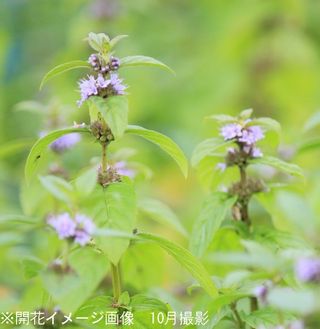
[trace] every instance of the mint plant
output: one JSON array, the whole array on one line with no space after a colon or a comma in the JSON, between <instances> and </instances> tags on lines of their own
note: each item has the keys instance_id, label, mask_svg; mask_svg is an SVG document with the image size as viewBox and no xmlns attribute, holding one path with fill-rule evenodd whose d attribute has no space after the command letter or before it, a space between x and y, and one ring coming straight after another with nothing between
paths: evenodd
<instances>
[{"instance_id":1,"label":"mint plant","mask_svg":"<svg viewBox=\"0 0 320 329\"><path fill-rule=\"evenodd\" d=\"M214 280L219 288L220 296L208 301L207 305L213 318L207 328L303 328L299 312L296 317L285 307L281 307L281 302L286 303L280 296L272 298L278 289L290 292L294 286L288 278L288 271L294 278L294 265L288 254L293 242L297 238L268 225L264 225L251 214L250 207L251 202L263 201L263 195L267 195L279 185L259 177L258 166L271 166L289 176L303 177L302 171L297 165L286 162L277 157L266 155L263 146L273 145L280 131L280 124L271 118L251 118L253 110L244 110L236 117L225 115L216 115L209 117L220 124L219 136L205 140L196 147L192 157L192 164L197 169L211 191L194 226L190 241L190 250L209 264L227 264L240 267L235 270L227 271L221 278L215 275ZM311 280L316 277L317 260L303 260L297 267L298 280L303 278ZM217 193L216 188L227 182L228 186L224 186ZM228 247L214 244L217 239Z\"/></svg>"},{"instance_id":2,"label":"mint plant","mask_svg":"<svg viewBox=\"0 0 320 329\"><path fill-rule=\"evenodd\" d=\"M44 170L44 159L48 152L48 147L59 156L70 149L76 142L79 149L86 140L93 140L100 148L100 159L94 158L87 168L67 179L61 175L54 173L38 176L40 183L39 193L49 195L45 209L40 210L40 203L36 206L33 214L44 218L44 225L39 228L45 230L48 237L48 247L54 251L47 265L40 259L26 262L26 267L32 278L40 278L39 289L47 291L49 297L47 302L35 306L49 314L59 311L63 316L70 312L75 313L77 320L73 324L79 327L94 328L104 327L105 323L96 324L90 315L109 311L115 313L121 325L125 326L131 315L135 316L131 327L138 328L160 327L160 324L150 324L152 312L160 311L167 315L168 306L163 302L147 295L139 294L131 296L122 284L122 280L121 261L130 244L149 243L157 244L176 259L198 282L209 296L217 295L217 290L204 266L186 249L164 238L148 233L142 233L136 220L138 208L147 213L156 220L167 223L184 234L186 230L166 206L161 203L151 199L147 203L137 200L134 178L131 171L126 166L124 157L117 162L113 160L116 156L111 147L125 135L134 135L142 137L158 146L173 158L186 177L188 168L187 161L181 149L168 137L158 132L134 125L128 125L128 103L127 86L121 77L121 70L131 66L143 65L160 67L172 72L169 67L157 60L144 56L115 57L115 45L126 36L119 36L111 39L105 34L90 33L87 39L88 43L95 52L90 55L88 61L77 60L57 66L47 73L41 83L41 89L47 81L57 75L72 69L83 69L89 71L79 82L80 98L77 104L82 112L88 108L90 123L75 123L72 127L54 130L41 137L32 147L25 166L26 185L25 194L31 193L32 187L38 184L35 175ZM111 282L102 291L99 285L108 272L111 277ZM112 297L107 293L112 285ZM172 326L169 321L166 327Z\"/></svg>"}]
</instances>

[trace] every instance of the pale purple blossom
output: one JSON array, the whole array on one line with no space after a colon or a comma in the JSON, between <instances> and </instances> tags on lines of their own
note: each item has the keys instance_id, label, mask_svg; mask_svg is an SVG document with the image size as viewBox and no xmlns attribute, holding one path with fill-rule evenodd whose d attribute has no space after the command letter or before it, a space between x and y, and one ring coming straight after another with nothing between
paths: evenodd
<instances>
[{"instance_id":1,"label":"pale purple blossom","mask_svg":"<svg viewBox=\"0 0 320 329\"><path fill-rule=\"evenodd\" d=\"M79 133L71 133L60 137L50 144L50 149L57 153L61 153L65 151L70 149L81 140L81 137Z\"/></svg>"},{"instance_id":2,"label":"pale purple blossom","mask_svg":"<svg viewBox=\"0 0 320 329\"><path fill-rule=\"evenodd\" d=\"M232 124L228 124L222 127L220 132L222 136L223 136L225 140L229 140L242 136L242 127L240 124L234 123L230 123Z\"/></svg>"},{"instance_id":3,"label":"pale purple blossom","mask_svg":"<svg viewBox=\"0 0 320 329\"><path fill-rule=\"evenodd\" d=\"M264 138L264 135L262 129L258 126L250 126L248 127L243 129L240 137L238 140L238 141L247 145L252 145L256 143L258 141Z\"/></svg>"},{"instance_id":4,"label":"pale purple blossom","mask_svg":"<svg viewBox=\"0 0 320 329\"><path fill-rule=\"evenodd\" d=\"M88 74L88 77L89 78L80 80L79 84L81 97L80 101L78 101L78 105L81 106L83 102L89 98L91 96L96 95L98 94L98 90L94 76L90 75L90 77Z\"/></svg>"},{"instance_id":5,"label":"pale purple blossom","mask_svg":"<svg viewBox=\"0 0 320 329\"><path fill-rule=\"evenodd\" d=\"M302 258L296 263L295 270L296 276L300 281L305 282L313 282L320 281L320 258Z\"/></svg>"},{"instance_id":6,"label":"pale purple blossom","mask_svg":"<svg viewBox=\"0 0 320 329\"><path fill-rule=\"evenodd\" d=\"M126 86L122 84L123 80L124 79L119 79L119 78L117 73L111 73L110 76L110 83L115 93L119 95L123 95L125 92Z\"/></svg>"},{"instance_id":7,"label":"pale purple blossom","mask_svg":"<svg viewBox=\"0 0 320 329\"><path fill-rule=\"evenodd\" d=\"M127 176L131 178L134 178L136 174L136 173L133 169L129 168L128 167L126 162L124 161L118 161L120 162L116 162L113 167L114 167L119 175L123 176Z\"/></svg>"},{"instance_id":8,"label":"pale purple blossom","mask_svg":"<svg viewBox=\"0 0 320 329\"><path fill-rule=\"evenodd\" d=\"M48 224L50 225L54 228L58 235L60 239L63 239L71 237L75 234L76 227L76 223L73 220L68 213L64 213L56 216L51 216L48 220Z\"/></svg>"},{"instance_id":9,"label":"pale purple blossom","mask_svg":"<svg viewBox=\"0 0 320 329\"><path fill-rule=\"evenodd\" d=\"M222 171L220 172L224 172L225 171L227 167L226 163L221 162L216 165L216 169Z\"/></svg>"},{"instance_id":10,"label":"pale purple blossom","mask_svg":"<svg viewBox=\"0 0 320 329\"><path fill-rule=\"evenodd\" d=\"M261 152L260 148L256 147L253 147L251 152L251 156L255 158L262 157L263 155L262 150Z\"/></svg>"},{"instance_id":11,"label":"pale purple blossom","mask_svg":"<svg viewBox=\"0 0 320 329\"><path fill-rule=\"evenodd\" d=\"M270 289L272 286L272 282L268 280L263 284L254 288L253 293L262 303L266 303L268 292L269 294Z\"/></svg>"},{"instance_id":12,"label":"pale purple blossom","mask_svg":"<svg viewBox=\"0 0 320 329\"><path fill-rule=\"evenodd\" d=\"M77 214L73 219L68 213L64 213L56 216L51 216L48 220L48 224L54 228L58 235L60 239L64 239L69 238L74 240L74 241L82 246L86 245L91 239L91 237L94 232L95 228L94 224L90 218L81 214Z\"/></svg>"},{"instance_id":13,"label":"pale purple blossom","mask_svg":"<svg viewBox=\"0 0 320 329\"><path fill-rule=\"evenodd\" d=\"M103 88L107 88L110 84L110 80L106 80L101 74L99 74L96 80L96 84L98 88L102 89Z\"/></svg>"}]
</instances>

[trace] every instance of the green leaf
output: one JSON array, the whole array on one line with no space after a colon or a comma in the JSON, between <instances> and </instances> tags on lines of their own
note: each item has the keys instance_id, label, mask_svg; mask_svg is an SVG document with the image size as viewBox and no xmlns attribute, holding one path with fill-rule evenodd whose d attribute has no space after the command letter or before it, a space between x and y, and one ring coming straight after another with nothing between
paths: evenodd
<instances>
[{"instance_id":1,"label":"green leaf","mask_svg":"<svg viewBox=\"0 0 320 329\"><path fill-rule=\"evenodd\" d=\"M122 305L128 306L130 302L130 296L128 292L127 291L123 292L120 296L120 297L118 301L119 304Z\"/></svg>"},{"instance_id":2,"label":"green leaf","mask_svg":"<svg viewBox=\"0 0 320 329\"><path fill-rule=\"evenodd\" d=\"M40 260L34 259L24 259L22 262L22 264L24 275L26 279L30 279L36 276L43 270L44 266L44 265Z\"/></svg>"},{"instance_id":3,"label":"green leaf","mask_svg":"<svg viewBox=\"0 0 320 329\"><path fill-rule=\"evenodd\" d=\"M44 77L41 82L40 86L40 90L41 90L46 82L52 78L67 71L80 68L89 68L91 67L89 63L85 61L79 60L74 60L57 66L50 70Z\"/></svg>"},{"instance_id":4,"label":"green leaf","mask_svg":"<svg viewBox=\"0 0 320 329\"><path fill-rule=\"evenodd\" d=\"M178 232L185 236L189 235L186 230L181 223L179 219L171 209L165 204L160 201L154 199L148 198L139 201L139 210L152 218L161 224L168 225L175 229Z\"/></svg>"},{"instance_id":5,"label":"green leaf","mask_svg":"<svg viewBox=\"0 0 320 329\"><path fill-rule=\"evenodd\" d=\"M315 113L308 119L303 128L304 132L307 132L313 129L319 125L320 125L320 111L319 111Z\"/></svg>"},{"instance_id":6,"label":"green leaf","mask_svg":"<svg viewBox=\"0 0 320 329\"><path fill-rule=\"evenodd\" d=\"M269 308L264 308L253 312L249 314L242 314L241 318L244 321L251 327L253 328L257 328L261 326L266 326L275 325L279 324L279 314L276 310Z\"/></svg>"},{"instance_id":7,"label":"green leaf","mask_svg":"<svg viewBox=\"0 0 320 329\"><path fill-rule=\"evenodd\" d=\"M183 152L175 142L174 142L168 137L158 132L151 130L146 129L142 127L134 125L129 125L126 130L126 133L136 135L142 137L151 142L157 145L169 155L174 159L180 168L184 176L187 177L188 171L188 161L185 156Z\"/></svg>"},{"instance_id":8,"label":"green leaf","mask_svg":"<svg viewBox=\"0 0 320 329\"><path fill-rule=\"evenodd\" d=\"M163 63L151 57L139 55L135 55L137 56L128 56L121 59L120 60L120 69L121 67L138 66L154 66L162 68L172 73L172 74L176 74L175 73L170 67Z\"/></svg>"},{"instance_id":9,"label":"green leaf","mask_svg":"<svg viewBox=\"0 0 320 329\"><path fill-rule=\"evenodd\" d=\"M89 108L91 113L100 113L102 117L105 121L107 125L116 139L120 138L126 130L128 122L128 102L126 96L112 96L105 99L100 97L95 96L88 99Z\"/></svg>"},{"instance_id":10,"label":"green leaf","mask_svg":"<svg viewBox=\"0 0 320 329\"><path fill-rule=\"evenodd\" d=\"M312 137L314 138L309 138L298 143L297 148L297 152L301 153L307 151L308 151L320 148L320 138L318 137Z\"/></svg>"},{"instance_id":11,"label":"green leaf","mask_svg":"<svg viewBox=\"0 0 320 329\"><path fill-rule=\"evenodd\" d=\"M225 141L221 138L211 138L205 140L199 144L198 144L193 153L191 159L191 163L193 167L197 166L205 157L212 156L218 156L217 151L223 147L227 146L232 144L232 141Z\"/></svg>"},{"instance_id":12,"label":"green leaf","mask_svg":"<svg viewBox=\"0 0 320 329\"><path fill-rule=\"evenodd\" d=\"M111 39L110 43L111 49L114 48L117 43L123 39L128 37L128 35L119 35L117 36L112 39Z\"/></svg>"},{"instance_id":13,"label":"green leaf","mask_svg":"<svg viewBox=\"0 0 320 329\"><path fill-rule=\"evenodd\" d=\"M35 219L31 217L23 215L17 214L19 215L10 214L6 215L2 214L1 216L0 214L0 224L14 224L18 225L20 224L35 225L40 223Z\"/></svg>"},{"instance_id":14,"label":"green leaf","mask_svg":"<svg viewBox=\"0 0 320 329\"><path fill-rule=\"evenodd\" d=\"M90 195L93 191L97 183L97 168L98 167L94 166L90 168L85 170L75 179L73 183L77 192L77 193L80 197L84 198Z\"/></svg>"},{"instance_id":15,"label":"green leaf","mask_svg":"<svg viewBox=\"0 0 320 329\"><path fill-rule=\"evenodd\" d=\"M260 117L262 118L257 118L252 120L249 124L250 126L254 125L258 125L266 129L266 130L270 130L274 131L280 135L281 131L281 126L279 122L273 119L266 117Z\"/></svg>"},{"instance_id":16,"label":"green leaf","mask_svg":"<svg viewBox=\"0 0 320 329\"><path fill-rule=\"evenodd\" d=\"M59 177L51 175L47 175L49 176L39 176L39 179L43 187L51 194L56 198L67 203L72 203L73 199L73 194L74 190L72 185L63 179Z\"/></svg>"},{"instance_id":17,"label":"green leaf","mask_svg":"<svg viewBox=\"0 0 320 329\"><path fill-rule=\"evenodd\" d=\"M252 114L253 110L254 109L246 109L244 110L239 114L239 118L242 120L246 120L250 118Z\"/></svg>"},{"instance_id":18,"label":"green leaf","mask_svg":"<svg viewBox=\"0 0 320 329\"><path fill-rule=\"evenodd\" d=\"M83 302L88 299L95 290L109 269L109 265L106 258L103 254L96 251L88 247L80 248L71 253L69 257L69 264L72 270L68 273L61 274L48 269L42 275L43 284L52 297L55 303L57 303L63 312L67 313L76 311Z\"/></svg>"},{"instance_id":19,"label":"green leaf","mask_svg":"<svg viewBox=\"0 0 320 329\"><path fill-rule=\"evenodd\" d=\"M200 214L195 223L190 240L190 249L197 257L201 257L205 252L213 239L215 234L220 227L228 211L232 206L235 202L237 197L231 197L226 193L220 192L216 192L209 196L205 202L200 213Z\"/></svg>"},{"instance_id":20,"label":"green leaf","mask_svg":"<svg viewBox=\"0 0 320 329\"><path fill-rule=\"evenodd\" d=\"M69 133L78 132L80 133L83 132L89 133L90 132L88 128L71 127L53 131L38 140L33 146L28 156L25 167L25 175L27 182L32 178L34 174L38 167L43 155L47 148L52 142L60 137Z\"/></svg>"},{"instance_id":21,"label":"green leaf","mask_svg":"<svg viewBox=\"0 0 320 329\"><path fill-rule=\"evenodd\" d=\"M132 233L135 224L136 214L136 198L134 188L129 179L124 179L123 177L122 182L114 183L105 188L101 197L102 201L104 198L105 207L99 215L99 228L108 229L124 232L122 233ZM128 247L130 242L128 239L115 237L104 237L101 233L101 236L97 236L97 245L104 251L111 262L116 265L119 261L121 257Z\"/></svg>"},{"instance_id":22,"label":"green leaf","mask_svg":"<svg viewBox=\"0 0 320 329\"><path fill-rule=\"evenodd\" d=\"M194 257L189 251L182 247L170 241L158 236L144 233L140 233L136 236L144 241L155 243L158 245L176 259L199 283L204 290L212 297L217 296L217 289L213 283L209 274L199 260Z\"/></svg>"},{"instance_id":23,"label":"green leaf","mask_svg":"<svg viewBox=\"0 0 320 329\"><path fill-rule=\"evenodd\" d=\"M304 177L303 171L302 170L298 165L289 163L274 157L270 156L263 156L263 157L250 160L251 165L252 164L257 164L268 165L278 169L287 173L291 175L297 176Z\"/></svg>"},{"instance_id":24,"label":"green leaf","mask_svg":"<svg viewBox=\"0 0 320 329\"><path fill-rule=\"evenodd\" d=\"M96 33L90 32L88 35L87 39L90 46L92 48L97 51L105 54L108 53L111 47L110 44L110 40L109 36L104 33Z\"/></svg>"},{"instance_id":25,"label":"green leaf","mask_svg":"<svg viewBox=\"0 0 320 329\"><path fill-rule=\"evenodd\" d=\"M218 115L213 115L205 117L205 119L209 119L217 121L219 124L223 124L235 122L238 119L234 117L229 115L220 114Z\"/></svg>"},{"instance_id":26,"label":"green leaf","mask_svg":"<svg viewBox=\"0 0 320 329\"><path fill-rule=\"evenodd\" d=\"M158 299L147 296L140 294L139 294L132 296L130 306L132 306L133 310L137 312L140 311L157 311L165 313L168 311L168 306L160 300Z\"/></svg>"}]
</instances>

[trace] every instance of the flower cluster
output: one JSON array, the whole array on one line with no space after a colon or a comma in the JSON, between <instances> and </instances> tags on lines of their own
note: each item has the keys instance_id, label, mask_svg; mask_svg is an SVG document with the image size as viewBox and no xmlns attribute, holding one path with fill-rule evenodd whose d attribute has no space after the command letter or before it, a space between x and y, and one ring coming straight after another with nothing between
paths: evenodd
<instances>
[{"instance_id":1,"label":"flower cluster","mask_svg":"<svg viewBox=\"0 0 320 329\"><path fill-rule=\"evenodd\" d=\"M78 214L73 218L67 213L63 213L56 216L51 216L48 220L48 224L54 228L58 235L60 239L71 239L75 242L82 246L86 245L91 240L91 236L95 230L95 226L91 219L82 214Z\"/></svg>"},{"instance_id":2,"label":"flower cluster","mask_svg":"<svg viewBox=\"0 0 320 329\"><path fill-rule=\"evenodd\" d=\"M109 79L107 79L100 73L96 79L93 75L88 75L87 79L82 79L79 83L81 98L78 102L78 106L81 106L83 102L87 100L91 96L100 96L105 98L112 95L123 95L125 92L126 86L122 84L123 80L119 78L117 73L110 73Z\"/></svg>"},{"instance_id":3,"label":"flower cluster","mask_svg":"<svg viewBox=\"0 0 320 329\"><path fill-rule=\"evenodd\" d=\"M101 72L99 73L106 74L110 72L110 71L114 71L119 69L120 65L120 61L118 58L111 56L109 61L108 63L104 63L104 61L100 58L98 54L91 54L88 59L88 62L96 72Z\"/></svg>"},{"instance_id":4,"label":"flower cluster","mask_svg":"<svg viewBox=\"0 0 320 329\"><path fill-rule=\"evenodd\" d=\"M244 125L237 123L231 123L226 125L221 128L220 134L226 141L233 140L239 145L240 149L248 155L254 158L257 157L261 157L262 153L260 149L255 146L256 142L264 138L264 134L260 126L248 126L249 120L247 120Z\"/></svg>"},{"instance_id":5,"label":"flower cluster","mask_svg":"<svg viewBox=\"0 0 320 329\"><path fill-rule=\"evenodd\" d=\"M50 144L50 146L51 150L57 153L62 153L65 151L70 149L81 140L81 137L79 133L71 133L60 137Z\"/></svg>"},{"instance_id":6,"label":"flower cluster","mask_svg":"<svg viewBox=\"0 0 320 329\"><path fill-rule=\"evenodd\" d=\"M320 258L300 258L295 267L295 270L296 276L300 281L305 282L320 282Z\"/></svg>"}]
</instances>

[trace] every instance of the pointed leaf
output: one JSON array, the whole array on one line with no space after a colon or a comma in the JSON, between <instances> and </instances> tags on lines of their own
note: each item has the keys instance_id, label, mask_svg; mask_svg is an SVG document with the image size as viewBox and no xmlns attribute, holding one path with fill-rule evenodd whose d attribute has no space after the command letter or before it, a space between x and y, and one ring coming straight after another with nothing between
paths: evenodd
<instances>
[{"instance_id":1,"label":"pointed leaf","mask_svg":"<svg viewBox=\"0 0 320 329\"><path fill-rule=\"evenodd\" d=\"M178 232L185 236L188 235L186 230L181 223L179 219L171 209L165 204L158 200L153 199L149 198L145 198L139 202L139 210L149 216L153 219L159 222L160 224L169 225L175 229Z\"/></svg>"},{"instance_id":2,"label":"pointed leaf","mask_svg":"<svg viewBox=\"0 0 320 329\"><path fill-rule=\"evenodd\" d=\"M59 65L50 70L44 77L41 82L40 86L40 90L41 90L45 83L52 78L62 73L66 72L70 70L81 68L91 68L90 64L88 62L80 60L77 60L73 61L62 64Z\"/></svg>"},{"instance_id":3,"label":"pointed leaf","mask_svg":"<svg viewBox=\"0 0 320 329\"><path fill-rule=\"evenodd\" d=\"M280 159L270 156L263 156L263 157L250 160L251 165L252 164L259 164L268 165L278 169L287 173L291 175L297 176L304 177L303 171L302 170L298 165L286 162Z\"/></svg>"},{"instance_id":4,"label":"pointed leaf","mask_svg":"<svg viewBox=\"0 0 320 329\"><path fill-rule=\"evenodd\" d=\"M88 128L84 127L83 128L75 127L71 127L53 131L38 140L33 146L28 156L25 167L25 175L27 182L31 179L38 167L44 153L49 145L55 140L64 135L75 132L84 133L82 132L88 133L90 132Z\"/></svg>"},{"instance_id":5,"label":"pointed leaf","mask_svg":"<svg viewBox=\"0 0 320 329\"><path fill-rule=\"evenodd\" d=\"M211 138L205 140L199 144L198 144L193 153L191 159L191 163L193 167L197 166L205 157L212 156L216 156L218 155L217 151L223 147L227 146L232 144L232 141L225 141L221 138Z\"/></svg>"},{"instance_id":6,"label":"pointed leaf","mask_svg":"<svg viewBox=\"0 0 320 329\"><path fill-rule=\"evenodd\" d=\"M213 239L215 234L220 227L228 211L236 201L236 197L231 197L226 193L220 192L216 192L209 196L205 202L200 213L200 214L195 223L190 240L190 249L194 255L201 258L205 252Z\"/></svg>"},{"instance_id":7,"label":"pointed leaf","mask_svg":"<svg viewBox=\"0 0 320 329\"><path fill-rule=\"evenodd\" d=\"M128 35L119 35L117 36L112 39L111 39L110 43L111 49L114 48L117 43L123 39L128 37Z\"/></svg>"},{"instance_id":8,"label":"pointed leaf","mask_svg":"<svg viewBox=\"0 0 320 329\"><path fill-rule=\"evenodd\" d=\"M182 247L170 241L158 236L144 233L140 233L136 236L144 241L155 243L170 254L172 256L198 281L201 286L209 295L213 297L217 296L217 289L213 283L209 274L204 267L200 261L192 255L189 251Z\"/></svg>"},{"instance_id":9,"label":"pointed leaf","mask_svg":"<svg viewBox=\"0 0 320 329\"><path fill-rule=\"evenodd\" d=\"M158 132L151 130L146 129L142 127L133 125L129 125L126 130L126 133L137 135L144 138L157 145L173 158L179 166L182 172L185 177L187 176L188 168L188 162L183 152L175 142L174 142L168 137Z\"/></svg>"},{"instance_id":10,"label":"pointed leaf","mask_svg":"<svg viewBox=\"0 0 320 329\"><path fill-rule=\"evenodd\" d=\"M172 74L176 74L175 73L170 67L163 63L151 57L139 55L135 55L137 56L128 56L121 59L120 60L120 67L139 66L154 66L162 68L172 73Z\"/></svg>"}]
</instances>

